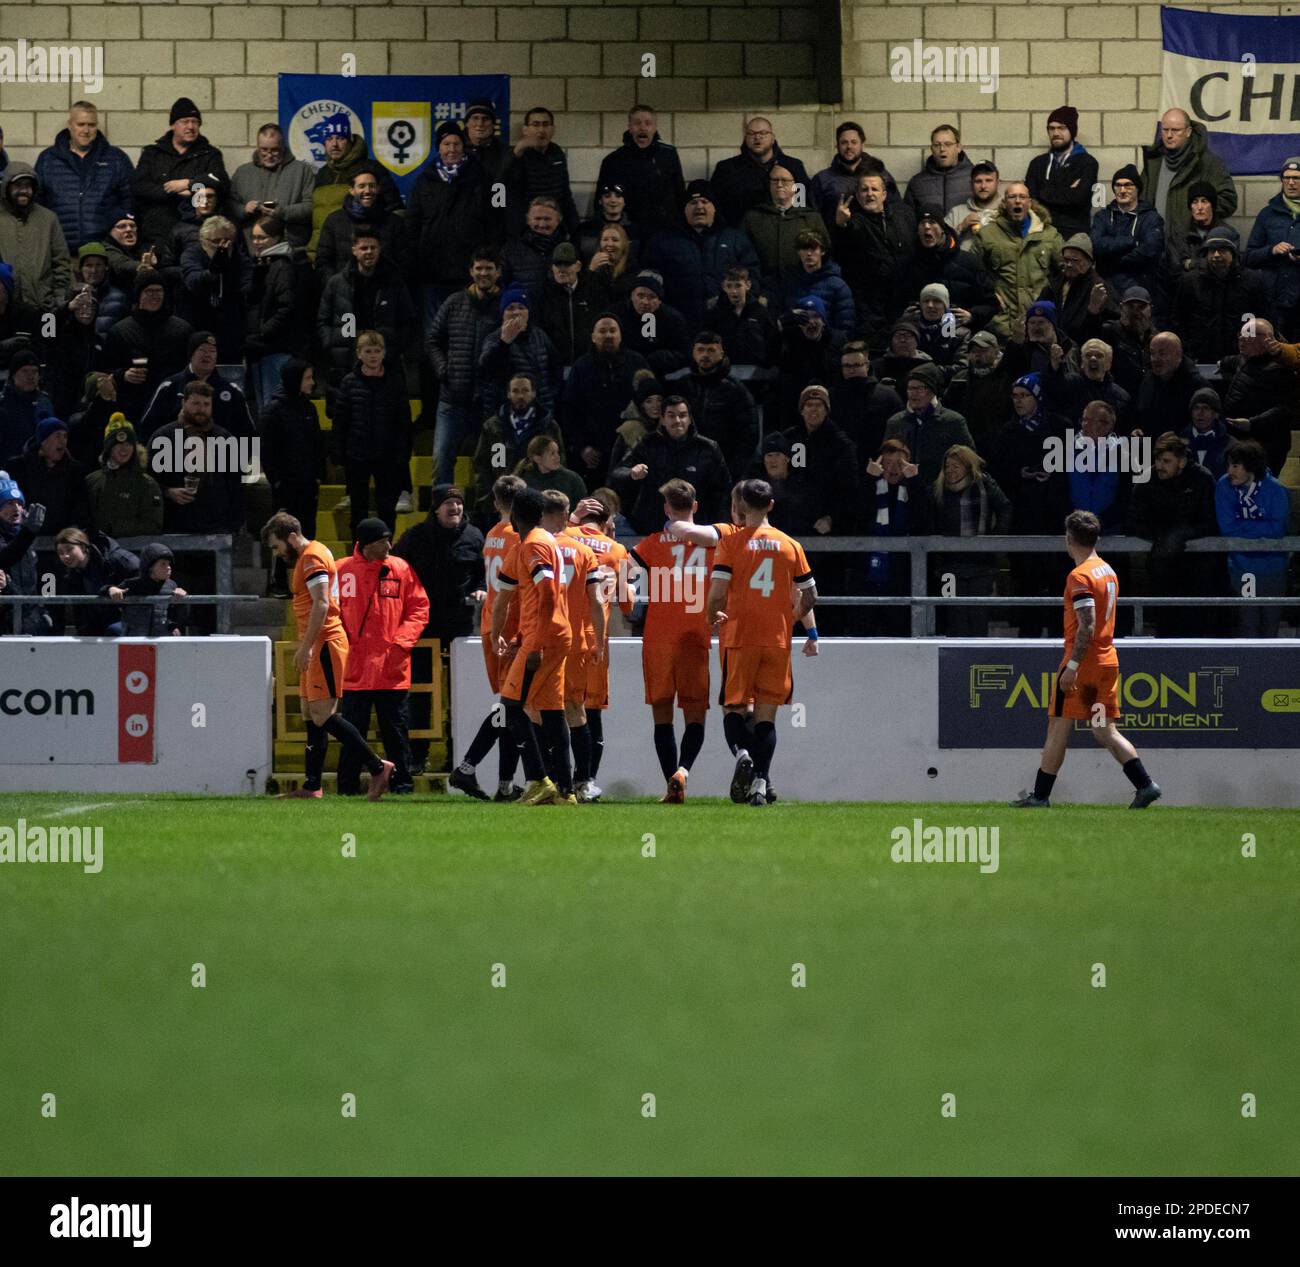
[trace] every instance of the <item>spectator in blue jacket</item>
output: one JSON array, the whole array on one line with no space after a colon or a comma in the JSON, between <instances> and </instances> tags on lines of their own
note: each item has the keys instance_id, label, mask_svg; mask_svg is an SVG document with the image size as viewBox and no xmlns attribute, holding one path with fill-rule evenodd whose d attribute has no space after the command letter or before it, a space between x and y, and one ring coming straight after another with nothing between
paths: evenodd
<instances>
[{"instance_id":1,"label":"spectator in blue jacket","mask_svg":"<svg viewBox=\"0 0 1300 1267\"><path fill-rule=\"evenodd\" d=\"M804 295L816 295L825 305L828 323L833 330L848 336L854 329L856 314L853 293L843 277L839 265L827 258L826 244L818 234L802 231L794 241L800 264L798 271L782 274L779 284L779 293L775 298L777 308L794 308Z\"/></svg>"},{"instance_id":2,"label":"spectator in blue jacket","mask_svg":"<svg viewBox=\"0 0 1300 1267\"><path fill-rule=\"evenodd\" d=\"M40 186L40 203L56 213L70 252L77 252L81 244L105 237L116 223L133 209L131 184L134 168L126 154L119 148L111 145L99 129L97 107L82 99L70 108L67 127L58 134L53 144L42 151L34 165Z\"/></svg>"},{"instance_id":3,"label":"spectator in blue jacket","mask_svg":"<svg viewBox=\"0 0 1300 1267\"><path fill-rule=\"evenodd\" d=\"M716 196L712 187L706 180L693 180L686 187L683 217L675 226L657 233L646 246L642 255L642 265L663 275L665 301L682 313L691 331L697 330L703 322L707 301L718 293L727 270L733 267L759 268L757 252L747 236L737 228L727 226L718 213Z\"/></svg>"},{"instance_id":4,"label":"spectator in blue jacket","mask_svg":"<svg viewBox=\"0 0 1300 1267\"><path fill-rule=\"evenodd\" d=\"M1257 215L1248 240L1245 257L1245 266L1262 270L1269 281L1272 291L1274 321L1286 339L1300 340L1300 156L1286 159L1281 174L1281 189Z\"/></svg>"},{"instance_id":5,"label":"spectator in blue jacket","mask_svg":"<svg viewBox=\"0 0 1300 1267\"><path fill-rule=\"evenodd\" d=\"M1118 447L1127 442L1115 435L1116 411L1107 401L1093 399L1083 409L1080 433L1074 437L1074 468L1067 475L1071 507L1097 514L1106 532L1120 532L1125 521L1132 485L1131 473L1120 468L1124 463Z\"/></svg>"},{"instance_id":6,"label":"spectator in blue jacket","mask_svg":"<svg viewBox=\"0 0 1300 1267\"><path fill-rule=\"evenodd\" d=\"M1226 458L1226 474L1218 480L1215 491L1215 506L1220 532L1227 537L1256 538L1279 538L1286 535L1290 506L1288 492L1269 471L1264 448L1254 441L1237 441L1229 446ZM1289 554L1280 551L1271 553L1234 552L1227 555L1231 594L1245 597L1248 591L1247 577L1253 582L1253 597L1285 596ZM1236 634L1240 637L1276 637L1280 618L1280 608L1241 606Z\"/></svg>"},{"instance_id":7,"label":"spectator in blue jacket","mask_svg":"<svg viewBox=\"0 0 1300 1267\"><path fill-rule=\"evenodd\" d=\"M1158 272L1164 249L1164 224L1160 215L1150 203L1141 200L1142 179L1135 165L1129 164L1114 173L1111 184L1114 199L1093 217L1090 232L1097 271L1121 293L1131 287L1141 287L1154 292L1158 279Z\"/></svg>"}]
</instances>

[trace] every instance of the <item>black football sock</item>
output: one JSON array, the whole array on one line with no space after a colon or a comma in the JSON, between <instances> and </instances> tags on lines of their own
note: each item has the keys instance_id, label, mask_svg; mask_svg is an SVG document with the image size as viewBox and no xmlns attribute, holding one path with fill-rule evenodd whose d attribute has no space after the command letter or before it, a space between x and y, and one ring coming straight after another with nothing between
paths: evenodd
<instances>
[{"instance_id":1,"label":"black football sock","mask_svg":"<svg viewBox=\"0 0 1300 1267\"><path fill-rule=\"evenodd\" d=\"M305 758L305 770L304 789L315 791L321 788L322 778L328 747L328 734L310 720L306 724L307 736Z\"/></svg>"},{"instance_id":2,"label":"black football sock","mask_svg":"<svg viewBox=\"0 0 1300 1267\"><path fill-rule=\"evenodd\" d=\"M673 723L654 723L654 745L665 781L670 778L678 767L677 745Z\"/></svg>"},{"instance_id":3,"label":"black football sock","mask_svg":"<svg viewBox=\"0 0 1300 1267\"><path fill-rule=\"evenodd\" d=\"M482 762L497 742L502 730L494 721L497 715L494 709L483 721L463 759L470 767L475 767Z\"/></svg>"},{"instance_id":4,"label":"black football sock","mask_svg":"<svg viewBox=\"0 0 1300 1267\"><path fill-rule=\"evenodd\" d=\"M756 778L767 779L777 743L775 725L771 722L757 722L754 726L754 748L752 753L754 761L754 773Z\"/></svg>"},{"instance_id":5,"label":"black football sock","mask_svg":"<svg viewBox=\"0 0 1300 1267\"><path fill-rule=\"evenodd\" d=\"M541 756L546 775L554 781L555 773L550 741L540 723L534 723L529 718L529 723Z\"/></svg>"},{"instance_id":6,"label":"black football sock","mask_svg":"<svg viewBox=\"0 0 1300 1267\"><path fill-rule=\"evenodd\" d=\"M681 744L680 763L681 767L689 771L702 748L705 734L705 727L703 722L692 723L688 722L685 727Z\"/></svg>"},{"instance_id":7,"label":"black football sock","mask_svg":"<svg viewBox=\"0 0 1300 1267\"><path fill-rule=\"evenodd\" d=\"M524 767L525 775L529 782L537 782L547 777L541 751L533 725L525 713L522 704L512 703L506 706L507 724Z\"/></svg>"},{"instance_id":8,"label":"black football sock","mask_svg":"<svg viewBox=\"0 0 1300 1267\"><path fill-rule=\"evenodd\" d=\"M515 739L508 727L497 730L499 745L498 780L501 785L511 785L520 760L520 750L516 745Z\"/></svg>"},{"instance_id":9,"label":"black football sock","mask_svg":"<svg viewBox=\"0 0 1300 1267\"><path fill-rule=\"evenodd\" d=\"M1135 757L1123 764L1123 772L1135 789L1140 790L1152 784L1152 779L1146 771L1141 760Z\"/></svg>"},{"instance_id":10,"label":"black football sock","mask_svg":"<svg viewBox=\"0 0 1300 1267\"><path fill-rule=\"evenodd\" d=\"M1037 799L1046 800L1050 798L1057 775L1045 772L1040 768L1036 775L1034 791L1034 795Z\"/></svg>"},{"instance_id":11,"label":"black football sock","mask_svg":"<svg viewBox=\"0 0 1300 1267\"><path fill-rule=\"evenodd\" d=\"M564 712L560 710L543 710L542 715L542 728L548 738L552 763L552 778L562 795L568 795L573 792L573 776L569 749L570 735Z\"/></svg>"},{"instance_id":12,"label":"black football sock","mask_svg":"<svg viewBox=\"0 0 1300 1267\"><path fill-rule=\"evenodd\" d=\"M746 720L743 714L728 711L724 716L724 737L733 756L737 755L741 750L750 751L752 740L746 724Z\"/></svg>"},{"instance_id":13,"label":"black football sock","mask_svg":"<svg viewBox=\"0 0 1300 1267\"><path fill-rule=\"evenodd\" d=\"M587 724L570 727L570 738L574 762L574 778L577 783L584 783L591 778L591 756L592 758L590 731Z\"/></svg>"},{"instance_id":14,"label":"black football sock","mask_svg":"<svg viewBox=\"0 0 1300 1267\"><path fill-rule=\"evenodd\" d=\"M324 729L357 755L371 775L378 775L383 770L383 761L374 751L354 725L339 714L334 712L325 722Z\"/></svg>"},{"instance_id":15,"label":"black football sock","mask_svg":"<svg viewBox=\"0 0 1300 1267\"><path fill-rule=\"evenodd\" d=\"M756 728L755 715L751 712L747 712L743 717L747 734L751 742L748 746L752 747L752 741L754 737Z\"/></svg>"},{"instance_id":16,"label":"black football sock","mask_svg":"<svg viewBox=\"0 0 1300 1267\"><path fill-rule=\"evenodd\" d=\"M590 709L586 712L591 741L592 754L591 759L591 776L594 780L598 775L604 749L603 728L603 710Z\"/></svg>"}]
</instances>

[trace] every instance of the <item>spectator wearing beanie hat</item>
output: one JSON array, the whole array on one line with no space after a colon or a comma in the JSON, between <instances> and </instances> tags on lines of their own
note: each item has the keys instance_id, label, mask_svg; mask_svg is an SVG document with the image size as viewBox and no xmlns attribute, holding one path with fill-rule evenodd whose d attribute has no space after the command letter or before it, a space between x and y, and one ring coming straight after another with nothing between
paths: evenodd
<instances>
[{"instance_id":1,"label":"spectator wearing beanie hat","mask_svg":"<svg viewBox=\"0 0 1300 1267\"><path fill-rule=\"evenodd\" d=\"M697 330L705 321L705 311L708 300L718 294L727 270L743 266L756 276L759 262L753 243L737 228L728 226L718 209L714 188L705 180L693 180L687 185L681 217L675 225L656 234L646 245L641 257L644 265L663 274L665 300L681 312L691 331Z\"/></svg>"},{"instance_id":2,"label":"spectator wearing beanie hat","mask_svg":"<svg viewBox=\"0 0 1300 1267\"><path fill-rule=\"evenodd\" d=\"M1047 119L1048 151L1038 155L1030 162L1025 179L1031 198L1047 209L1054 225L1063 239L1089 230L1093 187L1098 178L1098 162L1077 140L1078 110L1070 106L1060 106Z\"/></svg>"},{"instance_id":3,"label":"spectator wearing beanie hat","mask_svg":"<svg viewBox=\"0 0 1300 1267\"><path fill-rule=\"evenodd\" d=\"M1159 137L1154 144L1142 147L1142 189L1164 222L1168 233L1185 232L1190 219L1186 191L1193 183L1208 182L1215 191L1216 218L1225 219L1233 215L1238 206L1238 193L1235 184L1224 163L1210 148L1205 123L1191 120L1185 110L1174 106L1161 116Z\"/></svg>"},{"instance_id":4,"label":"spectator wearing beanie hat","mask_svg":"<svg viewBox=\"0 0 1300 1267\"><path fill-rule=\"evenodd\" d=\"M85 480L87 468L68 453L68 424L54 416L42 420L20 454L11 456L4 465L32 502L44 505L47 512L45 532L56 533L67 526L84 524L87 519Z\"/></svg>"},{"instance_id":5,"label":"spectator wearing beanie hat","mask_svg":"<svg viewBox=\"0 0 1300 1267\"><path fill-rule=\"evenodd\" d=\"M133 426L118 412L113 415L105 432L100 465L86 477L86 493L91 526L112 536L127 537L152 535L163 532L163 500L160 486L146 470Z\"/></svg>"},{"instance_id":6,"label":"spectator wearing beanie hat","mask_svg":"<svg viewBox=\"0 0 1300 1267\"><path fill-rule=\"evenodd\" d=\"M221 150L212 145L201 133L202 115L196 104L190 98L182 97L175 101L169 115L169 128L154 142L143 149L132 180L132 195L138 220L140 242L147 247L165 248L196 183L213 182L221 200L228 196L230 184Z\"/></svg>"},{"instance_id":7,"label":"spectator wearing beanie hat","mask_svg":"<svg viewBox=\"0 0 1300 1267\"><path fill-rule=\"evenodd\" d=\"M1160 266L1164 251L1164 222L1152 205L1141 198L1142 179L1135 165L1129 164L1114 172L1111 183L1114 196L1111 202L1094 216L1089 232L1097 272L1121 293L1131 287L1141 287L1153 293L1157 287Z\"/></svg>"},{"instance_id":8,"label":"spectator wearing beanie hat","mask_svg":"<svg viewBox=\"0 0 1300 1267\"><path fill-rule=\"evenodd\" d=\"M1212 235L1201 245L1204 267L1184 273L1174 294L1170 326L1182 338L1186 354L1197 364L1215 363L1238 352L1238 338L1248 315L1264 320L1271 316L1271 303L1266 280L1258 270L1242 268L1237 243L1226 237Z\"/></svg>"},{"instance_id":9,"label":"spectator wearing beanie hat","mask_svg":"<svg viewBox=\"0 0 1300 1267\"><path fill-rule=\"evenodd\" d=\"M425 165L409 195L405 220L406 237L405 257L416 261L415 276L424 334L428 338L437 309L454 292L463 286L477 247L499 244L503 236L502 212L493 206L491 187L483 167L465 152L464 133L457 121L446 120L437 127L435 157Z\"/></svg>"},{"instance_id":10,"label":"spectator wearing beanie hat","mask_svg":"<svg viewBox=\"0 0 1300 1267\"><path fill-rule=\"evenodd\" d=\"M1204 259L1199 250L1210 237L1225 237L1232 241L1241 256L1239 233L1232 225L1219 219L1215 210L1215 190L1209 182L1199 181L1191 185L1186 192L1190 222L1182 231L1169 231L1167 225L1163 270L1165 286L1167 290L1166 305L1159 310L1164 314L1183 275L1203 267Z\"/></svg>"},{"instance_id":11,"label":"spectator wearing beanie hat","mask_svg":"<svg viewBox=\"0 0 1300 1267\"><path fill-rule=\"evenodd\" d=\"M480 98L469 103L465 119L465 146L467 154L479 163L491 183L500 179L511 159L511 152L507 140L500 133L496 106L490 99Z\"/></svg>"},{"instance_id":12,"label":"spectator wearing beanie hat","mask_svg":"<svg viewBox=\"0 0 1300 1267\"><path fill-rule=\"evenodd\" d=\"M32 165L14 160L0 179L0 258L13 265L15 292L19 299L45 312L53 311L62 302L71 278L71 261L60 223L54 212L39 203L41 188Z\"/></svg>"},{"instance_id":13,"label":"spectator wearing beanie hat","mask_svg":"<svg viewBox=\"0 0 1300 1267\"><path fill-rule=\"evenodd\" d=\"M1226 451L1233 440L1223 420L1221 398L1216 390L1204 386L1193 393L1189 404L1190 424L1177 433L1189 443L1191 459L1208 471L1216 480L1226 473Z\"/></svg>"},{"instance_id":14,"label":"spectator wearing beanie hat","mask_svg":"<svg viewBox=\"0 0 1300 1267\"><path fill-rule=\"evenodd\" d=\"M73 281L69 291L69 299L73 298L87 286L95 304L94 326L99 335L106 335L111 326L127 315L130 305L128 294L113 282L109 274L107 251L103 244L97 241L84 243L79 250L73 272Z\"/></svg>"},{"instance_id":15,"label":"spectator wearing beanie hat","mask_svg":"<svg viewBox=\"0 0 1300 1267\"><path fill-rule=\"evenodd\" d=\"M239 437L252 437L258 434L247 399L238 385L219 372L216 339L210 330L198 330L190 333L186 343L187 357L184 367L161 382L150 400L140 424L140 436L146 443L159 428L173 424L179 415L186 385L195 380L207 383L213 390L212 407L214 424Z\"/></svg>"},{"instance_id":16,"label":"spectator wearing beanie hat","mask_svg":"<svg viewBox=\"0 0 1300 1267\"><path fill-rule=\"evenodd\" d=\"M658 429L662 415L662 407L666 392L662 383L649 368L634 372L632 400L623 412L621 421L615 432L609 465L611 470L622 466L626 453L636 446L646 435Z\"/></svg>"},{"instance_id":17,"label":"spectator wearing beanie hat","mask_svg":"<svg viewBox=\"0 0 1300 1267\"><path fill-rule=\"evenodd\" d=\"M854 531L861 473L858 454L853 444L831 417L831 397L827 386L814 383L800 391L798 406L799 423L783 432L792 456L792 480L797 487L805 484L816 490L816 496L811 500L806 496L796 498L812 515L811 523L799 523L795 533L846 534Z\"/></svg>"},{"instance_id":18,"label":"spectator wearing beanie hat","mask_svg":"<svg viewBox=\"0 0 1300 1267\"><path fill-rule=\"evenodd\" d=\"M39 582L37 559L33 546L44 525L45 508L38 504L27 504L20 486L6 471L0 470L0 578L0 595L35 595ZM50 632L50 618L43 608L35 605L6 606L0 609L0 635L15 632L32 636L44 635Z\"/></svg>"},{"instance_id":19,"label":"spectator wearing beanie hat","mask_svg":"<svg viewBox=\"0 0 1300 1267\"><path fill-rule=\"evenodd\" d=\"M9 379L0 393L0 455L20 453L34 434L38 423L54 414L51 398L40 388L40 359L34 352L24 348L14 353L9 362Z\"/></svg>"},{"instance_id":20,"label":"spectator wearing beanie hat","mask_svg":"<svg viewBox=\"0 0 1300 1267\"><path fill-rule=\"evenodd\" d=\"M621 323L624 347L645 357L650 367L662 377L688 364L691 338L685 318L678 310L664 301L665 290L662 276L652 270L644 269L631 279L629 298L613 310ZM645 322L646 315L653 315L653 323Z\"/></svg>"},{"instance_id":21,"label":"spectator wearing beanie hat","mask_svg":"<svg viewBox=\"0 0 1300 1267\"><path fill-rule=\"evenodd\" d=\"M554 413L556 399L563 380L563 363L558 350L543 330L532 319L532 298L524 288L516 284L503 290L498 307L502 323L485 337L479 357L481 410L487 415L498 412L507 398L507 388L510 378L519 373L529 374L535 384L539 405L547 415Z\"/></svg>"},{"instance_id":22,"label":"spectator wearing beanie hat","mask_svg":"<svg viewBox=\"0 0 1300 1267\"><path fill-rule=\"evenodd\" d=\"M908 371L903 385L906 407L886 423L885 440L899 440L906 445L925 485L932 484L941 471L945 453L955 444L975 447L964 417L940 403L937 396L944 386L942 371L934 364L923 363Z\"/></svg>"}]
</instances>

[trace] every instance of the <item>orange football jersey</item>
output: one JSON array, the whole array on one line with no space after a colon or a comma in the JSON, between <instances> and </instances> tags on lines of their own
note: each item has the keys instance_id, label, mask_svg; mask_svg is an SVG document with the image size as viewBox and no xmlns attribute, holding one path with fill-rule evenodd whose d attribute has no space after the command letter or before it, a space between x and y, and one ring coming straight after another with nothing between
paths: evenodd
<instances>
[{"instance_id":1,"label":"orange football jersey","mask_svg":"<svg viewBox=\"0 0 1300 1267\"><path fill-rule=\"evenodd\" d=\"M716 551L712 577L730 578L726 604L727 620L723 626L723 647L790 647L794 618L792 587L801 590L812 588L815 582L804 551L797 541L771 526L740 529L721 539Z\"/></svg>"},{"instance_id":2,"label":"orange football jersey","mask_svg":"<svg viewBox=\"0 0 1300 1267\"><path fill-rule=\"evenodd\" d=\"M632 549L630 557L644 570L645 577L639 588L647 603L643 639L646 644L674 646L689 645L710 645L711 633L707 612L707 590L716 549L681 541L664 531L646 537Z\"/></svg>"},{"instance_id":3,"label":"orange football jersey","mask_svg":"<svg viewBox=\"0 0 1300 1267\"><path fill-rule=\"evenodd\" d=\"M1078 627L1078 609L1091 606L1095 611L1094 633L1080 665L1081 670L1086 666L1105 666L1118 665L1118 655L1113 643L1115 616L1118 594L1118 579L1110 565L1094 554L1073 569L1068 576L1064 594L1064 622L1065 660L1069 659Z\"/></svg>"},{"instance_id":4,"label":"orange football jersey","mask_svg":"<svg viewBox=\"0 0 1300 1267\"><path fill-rule=\"evenodd\" d=\"M480 620L480 632L484 634L490 633L493 596L501 590L499 578L506 559L518 541L518 535L508 521L501 521L493 527L485 539L483 555L485 565L487 597L482 608ZM519 626L518 609L518 594L512 596L503 636L509 641L513 641L517 635Z\"/></svg>"},{"instance_id":5,"label":"orange football jersey","mask_svg":"<svg viewBox=\"0 0 1300 1267\"><path fill-rule=\"evenodd\" d=\"M599 582L599 562L595 554L583 542L563 532L554 538L562 563L561 576L572 639L572 650L588 650L594 646L594 630L587 590Z\"/></svg>"},{"instance_id":6,"label":"orange football jersey","mask_svg":"<svg viewBox=\"0 0 1300 1267\"><path fill-rule=\"evenodd\" d=\"M295 564L290 583L293 608L300 638L306 634L313 603L307 583L315 577L323 575L328 578L328 613L317 639L317 644L333 639L346 640L346 633L340 617L339 592L336 564L329 549L320 542L312 540L304 547Z\"/></svg>"},{"instance_id":7,"label":"orange football jersey","mask_svg":"<svg viewBox=\"0 0 1300 1267\"><path fill-rule=\"evenodd\" d=\"M541 528L534 528L515 545L497 578L502 590L517 592L522 649L525 653L546 648L568 648L572 642L561 575L562 563L554 537Z\"/></svg>"}]
</instances>

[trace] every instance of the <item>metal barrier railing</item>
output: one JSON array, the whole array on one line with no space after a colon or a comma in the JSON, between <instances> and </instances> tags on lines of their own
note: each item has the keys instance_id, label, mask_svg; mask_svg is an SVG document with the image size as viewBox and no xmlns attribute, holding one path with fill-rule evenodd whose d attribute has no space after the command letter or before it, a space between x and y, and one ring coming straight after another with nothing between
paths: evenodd
<instances>
[{"instance_id":1,"label":"metal barrier railing","mask_svg":"<svg viewBox=\"0 0 1300 1267\"><path fill-rule=\"evenodd\" d=\"M230 534L160 534L156 536L139 536L116 538L116 544L136 554L146 546L152 544L164 544L177 556L188 554L209 554L213 556L215 570L213 584L216 594L204 597L221 599L217 606L216 633L230 633L231 621L229 601L241 597L231 594L233 586L233 557L232 538ZM54 536L40 536L31 547L37 553L53 554L56 548ZM62 596L46 595L43 600L50 605L68 600ZM193 596L183 601L197 601Z\"/></svg>"},{"instance_id":2,"label":"metal barrier railing","mask_svg":"<svg viewBox=\"0 0 1300 1267\"><path fill-rule=\"evenodd\" d=\"M904 553L910 556L910 594L899 596L818 595L818 605L845 606L910 605L912 637L935 636L935 609L941 605L968 606L1060 606L1061 598L1006 595L962 598L929 595L928 590L928 566L931 555L974 554L1051 553L1066 559L1062 535L979 536L969 537L932 535L907 537L837 536L798 538L807 553L848 554ZM1135 632L1141 631L1141 606L1240 606L1246 604L1277 606L1300 604L1300 598L1247 598L1235 596L1120 597L1120 605L1135 607ZM1189 539L1184 549L1195 554L1300 552L1300 536L1260 539L1215 537ZM1105 554L1150 554L1153 542L1139 537L1119 535L1104 537L1101 548ZM625 545L634 545L642 538L626 536L618 538Z\"/></svg>"}]
</instances>

